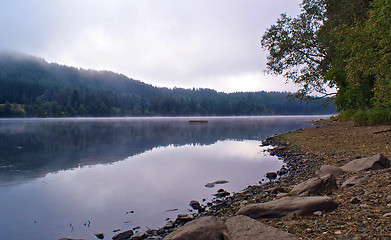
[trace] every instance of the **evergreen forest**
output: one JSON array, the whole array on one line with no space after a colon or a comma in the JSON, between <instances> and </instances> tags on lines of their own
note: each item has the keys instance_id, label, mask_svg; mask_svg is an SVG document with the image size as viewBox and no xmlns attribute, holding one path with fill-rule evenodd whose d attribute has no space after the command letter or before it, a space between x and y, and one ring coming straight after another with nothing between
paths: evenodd
<instances>
[{"instance_id":1,"label":"evergreen forest","mask_svg":"<svg viewBox=\"0 0 391 240\"><path fill-rule=\"evenodd\" d=\"M335 112L335 107L330 104L325 105L323 101L303 102L296 99L288 99L289 92L247 92L225 93L209 89L159 88L127 77L127 76L108 71L97 71L65 66L54 63L49 63L41 58L14 52L1 52L0 57L0 117L58 117L89 116L93 117L104 116L198 116L265 115L320 114L331 114Z\"/></svg>"}]
</instances>

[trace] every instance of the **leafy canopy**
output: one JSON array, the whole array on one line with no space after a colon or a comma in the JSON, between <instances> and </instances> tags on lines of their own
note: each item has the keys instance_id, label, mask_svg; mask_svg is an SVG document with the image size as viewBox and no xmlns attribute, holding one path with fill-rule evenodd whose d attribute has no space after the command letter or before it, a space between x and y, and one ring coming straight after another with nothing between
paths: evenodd
<instances>
[{"instance_id":1,"label":"leafy canopy","mask_svg":"<svg viewBox=\"0 0 391 240\"><path fill-rule=\"evenodd\" d=\"M301 14L294 18L282 14L275 24L270 27L263 36L261 43L264 49L269 51L267 67L270 73L285 75L286 80L298 84L301 88L294 96L304 99L309 99L315 93L325 96L335 93L328 93L326 89L333 88L337 90L334 103L339 110L377 108L391 108L391 0L303 0Z\"/></svg>"}]
</instances>

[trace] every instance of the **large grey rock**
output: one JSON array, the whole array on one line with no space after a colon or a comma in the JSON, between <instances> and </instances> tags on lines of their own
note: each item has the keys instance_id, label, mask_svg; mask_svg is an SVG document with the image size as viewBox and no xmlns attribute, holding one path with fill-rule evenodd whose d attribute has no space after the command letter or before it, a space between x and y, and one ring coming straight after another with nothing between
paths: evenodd
<instances>
[{"instance_id":1,"label":"large grey rock","mask_svg":"<svg viewBox=\"0 0 391 240\"><path fill-rule=\"evenodd\" d=\"M342 175L343 173L343 172L342 168L328 165L322 165L319 170L316 171L316 175L320 177L327 176L325 175L330 174L334 176L334 177L338 177Z\"/></svg>"},{"instance_id":2,"label":"large grey rock","mask_svg":"<svg viewBox=\"0 0 391 240\"><path fill-rule=\"evenodd\" d=\"M372 170L376 170L380 169L389 168L391 165L390 160L386 157L385 156L380 154L373 155L375 156L364 158L356 159L349 162L348 163L341 167L344 172L354 172Z\"/></svg>"},{"instance_id":3,"label":"large grey rock","mask_svg":"<svg viewBox=\"0 0 391 240\"><path fill-rule=\"evenodd\" d=\"M338 188L334 175L328 174L321 177L316 177L308 179L308 180L297 185L289 192L289 195L298 195L302 196L317 195L324 194L329 192L334 189Z\"/></svg>"},{"instance_id":4,"label":"large grey rock","mask_svg":"<svg viewBox=\"0 0 391 240\"><path fill-rule=\"evenodd\" d=\"M226 235L225 225L221 219L217 217L213 216L208 216L206 217L202 217L193 221L187 223L183 226L166 236L163 240L220 240L224 240L224 235Z\"/></svg>"},{"instance_id":5,"label":"large grey rock","mask_svg":"<svg viewBox=\"0 0 391 240\"><path fill-rule=\"evenodd\" d=\"M266 239L281 240L299 240L296 236L260 222L245 216L237 216L229 218L226 222L226 225L228 236L230 240L262 240Z\"/></svg>"},{"instance_id":6,"label":"large grey rock","mask_svg":"<svg viewBox=\"0 0 391 240\"><path fill-rule=\"evenodd\" d=\"M237 213L237 215L244 215L255 219L270 218L277 218L291 216L296 215L300 216L311 215L316 211L326 211L334 209L338 207L338 203L331 198L326 196L314 196L312 197L285 197L280 199L265 203L251 204L241 208Z\"/></svg>"},{"instance_id":7,"label":"large grey rock","mask_svg":"<svg viewBox=\"0 0 391 240\"><path fill-rule=\"evenodd\" d=\"M343 183L341 187L341 188L352 187L358 185L363 185L366 181L364 177L354 176L351 177L345 181Z\"/></svg>"}]
</instances>

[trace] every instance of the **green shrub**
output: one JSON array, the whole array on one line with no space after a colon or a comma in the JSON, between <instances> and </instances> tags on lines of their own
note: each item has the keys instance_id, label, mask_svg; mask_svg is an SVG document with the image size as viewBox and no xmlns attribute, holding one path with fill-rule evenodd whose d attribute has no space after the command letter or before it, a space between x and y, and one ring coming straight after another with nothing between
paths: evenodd
<instances>
[{"instance_id":1,"label":"green shrub","mask_svg":"<svg viewBox=\"0 0 391 240\"><path fill-rule=\"evenodd\" d=\"M368 108L370 109L356 110L349 110L343 111L338 115L338 119L342 121L354 121L355 124L360 125L374 125L387 124L391 124L391 109L381 108Z\"/></svg>"}]
</instances>

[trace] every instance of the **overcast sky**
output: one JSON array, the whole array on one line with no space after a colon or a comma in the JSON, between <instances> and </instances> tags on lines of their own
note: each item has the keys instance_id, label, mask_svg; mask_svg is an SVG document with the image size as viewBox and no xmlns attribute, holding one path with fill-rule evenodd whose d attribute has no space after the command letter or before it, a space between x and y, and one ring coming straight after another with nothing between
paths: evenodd
<instances>
[{"instance_id":1,"label":"overcast sky","mask_svg":"<svg viewBox=\"0 0 391 240\"><path fill-rule=\"evenodd\" d=\"M281 13L296 16L299 12L299 0L87 0L0 0L0 48L18 51L44 58L48 61L72 66L102 70L110 70L156 86L193 88L205 87L227 92L271 90L279 91L296 89L292 84L286 85L284 78L265 75L267 53L260 46L260 40L267 27L274 23Z\"/></svg>"}]
</instances>

